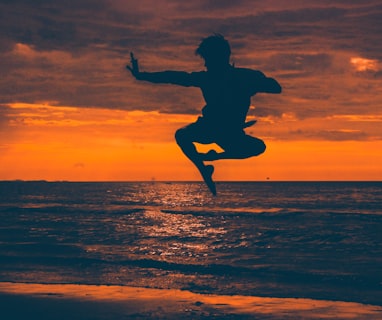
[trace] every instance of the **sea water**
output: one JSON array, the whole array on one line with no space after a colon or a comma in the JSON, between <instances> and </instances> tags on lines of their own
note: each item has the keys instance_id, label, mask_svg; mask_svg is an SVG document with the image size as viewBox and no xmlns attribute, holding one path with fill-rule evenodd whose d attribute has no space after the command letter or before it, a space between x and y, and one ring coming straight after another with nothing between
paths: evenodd
<instances>
[{"instance_id":1,"label":"sea water","mask_svg":"<svg viewBox=\"0 0 382 320\"><path fill-rule=\"evenodd\" d=\"M290 297L350 301L382 305L382 182L217 182L218 197L213 197L203 184L195 182L125 182L85 183L63 182L15 182L0 182L0 281L47 283L103 284L185 289L201 293L279 297Z\"/></svg>"}]
</instances>

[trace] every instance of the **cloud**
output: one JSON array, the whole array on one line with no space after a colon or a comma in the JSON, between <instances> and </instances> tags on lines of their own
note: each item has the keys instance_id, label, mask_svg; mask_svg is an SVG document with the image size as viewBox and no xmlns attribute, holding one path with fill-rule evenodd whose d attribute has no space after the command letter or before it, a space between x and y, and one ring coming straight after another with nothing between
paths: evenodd
<instances>
[{"instance_id":1,"label":"cloud","mask_svg":"<svg viewBox=\"0 0 382 320\"><path fill-rule=\"evenodd\" d=\"M124 68L132 49L138 57L144 71L174 69L191 71L203 69L203 63L193 53L201 38L213 32L222 32L231 41L235 65L261 70L280 81L284 89L282 95L258 95L251 100L255 107L254 116L281 118L284 113L294 113L297 119L324 117L336 114L377 114L382 106L381 77L382 46L380 39L382 6L375 0L366 2L354 1L293 1L219 1L215 0L179 1L172 0L160 1L143 0L138 2L115 0L72 0L68 2L41 0L36 1L16 0L0 2L0 8L3 15L0 26L4 31L0 37L2 69L4 75L0 81L1 103L27 102L33 103L46 101L59 106L69 106L152 111L168 114L198 114L204 104L199 90L162 85L156 85L135 81ZM364 70L359 70L362 61L370 65Z\"/></svg>"},{"instance_id":2,"label":"cloud","mask_svg":"<svg viewBox=\"0 0 382 320\"><path fill-rule=\"evenodd\" d=\"M8 107L4 105L0 105L0 130L3 131L9 120L9 109Z\"/></svg>"},{"instance_id":3,"label":"cloud","mask_svg":"<svg viewBox=\"0 0 382 320\"><path fill-rule=\"evenodd\" d=\"M290 135L302 140L316 140L339 141L352 141L369 140L370 136L365 132L357 130L344 129L342 130L332 130L312 131L308 131L298 130L289 132Z\"/></svg>"},{"instance_id":4,"label":"cloud","mask_svg":"<svg viewBox=\"0 0 382 320\"><path fill-rule=\"evenodd\" d=\"M279 69L283 73L292 74L296 77L304 77L312 75L322 74L330 71L333 64L333 58L330 53L318 52L316 53L281 53L275 54L268 58L265 64L266 68L274 72L280 72Z\"/></svg>"},{"instance_id":5,"label":"cloud","mask_svg":"<svg viewBox=\"0 0 382 320\"><path fill-rule=\"evenodd\" d=\"M10 138L10 132L26 144L32 141L47 141L54 144L70 145L78 142L71 139L82 134L98 144L116 144L122 147L129 145L132 140L136 143L146 143L175 141L173 137L175 130L195 120L195 115L179 114L164 114L157 111L144 111L138 110L132 111L116 110L112 111L105 108L89 108L54 106L47 104L37 104L19 103L3 106L0 110L0 114L7 114L7 125L0 128L0 132L4 128L4 134L0 135L0 145L12 142ZM113 137L113 141L109 141L109 137Z\"/></svg>"},{"instance_id":6,"label":"cloud","mask_svg":"<svg viewBox=\"0 0 382 320\"><path fill-rule=\"evenodd\" d=\"M352 57L350 61L351 63L357 71L361 72L366 71L379 71L378 64L378 60L374 59L366 59L359 57Z\"/></svg>"},{"instance_id":7,"label":"cloud","mask_svg":"<svg viewBox=\"0 0 382 320\"><path fill-rule=\"evenodd\" d=\"M73 167L76 168L82 169L85 168L86 165L82 162L78 162L74 164Z\"/></svg>"}]
</instances>

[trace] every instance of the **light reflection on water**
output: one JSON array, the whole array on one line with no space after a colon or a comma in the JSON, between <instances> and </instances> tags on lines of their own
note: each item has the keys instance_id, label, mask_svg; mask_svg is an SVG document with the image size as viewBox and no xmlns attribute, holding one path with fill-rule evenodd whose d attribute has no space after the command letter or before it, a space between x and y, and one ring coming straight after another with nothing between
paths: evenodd
<instances>
[{"instance_id":1,"label":"light reflection on water","mask_svg":"<svg viewBox=\"0 0 382 320\"><path fill-rule=\"evenodd\" d=\"M145 211L144 214L145 219L150 220L150 224L140 227L141 233L151 237L177 237L186 238L190 237L203 238L212 238L219 234L223 234L227 232L222 228L213 227L208 223L204 221L201 217L196 217L191 215L173 214L169 214L158 211Z\"/></svg>"},{"instance_id":2,"label":"light reflection on water","mask_svg":"<svg viewBox=\"0 0 382 320\"><path fill-rule=\"evenodd\" d=\"M211 196L202 183L156 183L4 183L0 193L0 215L2 223L0 227L0 248L4 254L0 271L0 279L34 281L50 281L127 284L143 286L190 288L199 292L239 292L250 294L257 290L271 294L305 295L309 289L306 283L311 283L312 296L321 285L321 292L328 293L328 284L340 292L335 298L359 299L359 292L366 292L365 301L380 301L381 265L381 215L382 183L218 183L218 197ZM353 294L348 292L349 287L357 288Z\"/></svg>"},{"instance_id":3,"label":"light reflection on water","mask_svg":"<svg viewBox=\"0 0 382 320\"><path fill-rule=\"evenodd\" d=\"M224 219L213 225L213 218L209 217L197 216L190 214L180 214L166 213L154 208L120 216L115 216L111 219L106 216L102 218L102 223L96 222L93 227L89 227L93 224L90 220L86 233L83 229L82 234L91 241L83 245L86 252L96 257L103 257L107 256L109 260L134 259L154 258L158 260L165 259L169 262L180 262L201 263L197 259L201 257L216 257L214 250L224 245L224 236L228 233ZM103 224L103 230L98 227Z\"/></svg>"},{"instance_id":4,"label":"light reflection on water","mask_svg":"<svg viewBox=\"0 0 382 320\"><path fill-rule=\"evenodd\" d=\"M145 239L146 245L151 246L150 255L171 256L186 256L191 257L208 256L211 252L210 243L218 241L221 235L225 235L226 231L223 227L214 227L200 217L195 217L191 215L169 214L157 211L146 211L144 214L144 219L148 223L139 227L141 235Z\"/></svg>"},{"instance_id":5,"label":"light reflection on water","mask_svg":"<svg viewBox=\"0 0 382 320\"><path fill-rule=\"evenodd\" d=\"M213 197L203 183L191 182L151 182L81 183L46 183L42 182L16 183L0 183L0 203L4 206L13 206L29 208L64 206L76 207L80 209L104 209L109 212L115 206L128 207L132 206L143 207L152 206L164 208L198 208L220 210L231 208L246 211L250 210L282 208L284 210L308 210L312 212L322 212L361 213L371 213L380 214L382 192L381 183L337 182L294 182L217 182L218 197Z\"/></svg>"},{"instance_id":6,"label":"light reflection on water","mask_svg":"<svg viewBox=\"0 0 382 320\"><path fill-rule=\"evenodd\" d=\"M210 255L213 248L212 243L219 243L227 230L221 226L212 226L208 220L202 217L198 217L188 214L173 214L161 212L160 210L151 209L128 216L129 222L124 219L115 225L115 233L123 235L124 233L131 234L131 223L134 223L136 236L132 240L130 236L124 240L131 243L124 243L124 247L118 246L118 253L129 256L134 255L138 258L144 256L177 257L198 257ZM95 251L99 250L102 251L112 249L101 246L97 246L97 250L93 247L91 250ZM114 248L114 254L116 249Z\"/></svg>"},{"instance_id":7,"label":"light reflection on water","mask_svg":"<svg viewBox=\"0 0 382 320\"><path fill-rule=\"evenodd\" d=\"M147 205L159 205L168 207L185 206L197 206L201 207L208 203L213 202L213 198L203 185L198 183L142 183L139 189L132 192L130 192L124 188L120 188L114 195L118 201L130 203L131 202L136 202Z\"/></svg>"}]
</instances>

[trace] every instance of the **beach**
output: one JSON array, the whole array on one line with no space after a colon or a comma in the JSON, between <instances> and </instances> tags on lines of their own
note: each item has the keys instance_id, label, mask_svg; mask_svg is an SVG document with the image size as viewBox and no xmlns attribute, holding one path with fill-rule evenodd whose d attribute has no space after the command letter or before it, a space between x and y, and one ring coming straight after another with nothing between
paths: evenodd
<instances>
[{"instance_id":1,"label":"beach","mask_svg":"<svg viewBox=\"0 0 382 320\"><path fill-rule=\"evenodd\" d=\"M382 307L348 302L290 298L276 298L241 296L230 296L207 294L196 294L189 291L140 288L133 287L94 285L6 283L0 283L0 304L4 320L19 319L147 319L371 319L382 319Z\"/></svg>"},{"instance_id":2,"label":"beach","mask_svg":"<svg viewBox=\"0 0 382 320\"><path fill-rule=\"evenodd\" d=\"M202 183L147 182L114 183L26 182L0 182L0 295L1 319L252 319L382 319L382 244L380 240L382 191L382 183L341 182L279 183L217 183L218 197L212 197Z\"/></svg>"}]
</instances>

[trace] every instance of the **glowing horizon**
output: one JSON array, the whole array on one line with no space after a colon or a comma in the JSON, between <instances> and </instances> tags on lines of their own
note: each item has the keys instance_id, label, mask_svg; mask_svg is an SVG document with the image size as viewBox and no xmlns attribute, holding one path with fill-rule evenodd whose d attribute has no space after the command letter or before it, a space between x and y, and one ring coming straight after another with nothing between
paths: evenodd
<instances>
[{"instance_id":1,"label":"glowing horizon","mask_svg":"<svg viewBox=\"0 0 382 320\"><path fill-rule=\"evenodd\" d=\"M231 42L234 65L260 70L279 81L283 88L282 95L259 94L253 98L249 117L259 122L247 132L266 141L267 149L262 156L240 161L217 161L214 176L216 180L262 181L357 180L382 181L382 58L380 44L379 16L382 10L378 0L357 4L340 1L277 1L253 3L246 0L235 2L204 1L198 0L188 3L165 0L159 4L152 0L142 0L139 4L116 0L100 0L92 7L88 1L79 0L69 8L64 3L0 3L0 10L4 12L3 27L5 31L0 37L3 76L0 83L0 180L99 181L201 181L199 174L178 148L173 137L176 129L194 121L205 104L198 89L136 82L125 69L133 50L143 71L175 70L198 71L204 69L203 62L193 53L201 38L215 32L222 33Z\"/></svg>"},{"instance_id":2,"label":"glowing horizon","mask_svg":"<svg viewBox=\"0 0 382 320\"><path fill-rule=\"evenodd\" d=\"M97 181L200 181L199 174L183 155L173 139L175 129L195 120L195 116L191 115L162 114L155 111L150 112L84 108L51 106L46 104L19 104L8 105L9 110L15 112L10 123L13 129L14 136L3 149L1 160L3 165L0 174L2 180ZM217 181L257 181L358 180L382 180L382 175L376 175L382 158L378 150L381 150L382 142L378 140L352 141L330 141L308 138L289 141L281 138L296 119L286 115L283 121L270 122L270 118L260 119L253 130L267 142L267 151L261 156L243 160L228 160L215 162ZM360 120L355 116L340 116L332 120L341 128L344 122L352 122ZM342 134L356 134L358 130L337 129L336 134L340 140ZM198 145L199 150L206 151L215 145ZM358 148L363 148L362 154L354 155L352 151ZM367 119L361 117L360 123L368 123Z\"/></svg>"}]
</instances>

